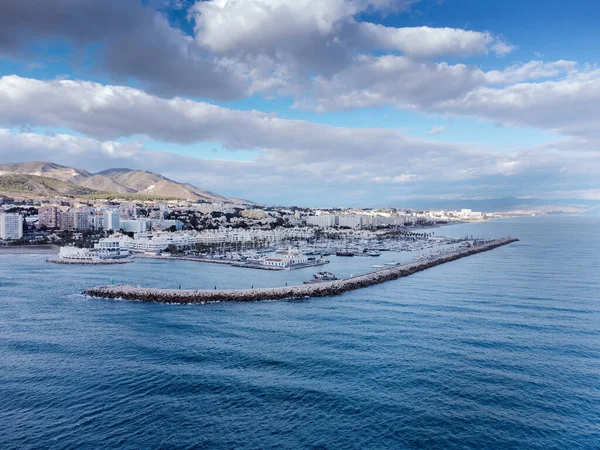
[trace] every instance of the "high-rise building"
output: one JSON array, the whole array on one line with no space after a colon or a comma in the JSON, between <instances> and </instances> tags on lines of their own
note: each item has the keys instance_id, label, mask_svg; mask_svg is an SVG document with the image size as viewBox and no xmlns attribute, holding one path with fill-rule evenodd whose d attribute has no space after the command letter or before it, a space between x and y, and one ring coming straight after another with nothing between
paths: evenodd
<instances>
[{"instance_id":1,"label":"high-rise building","mask_svg":"<svg viewBox=\"0 0 600 450\"><path fill-rule=\"evenodd\" d=\"M38 212L39 224L40 226L44 226L48 228L59 228L59 215L60 213L58 208L54 206L44 206L39 208Z\"/></svg>"},{"instance_id":2,"label":"high-rise building","mask_svg":"<svg viewBox=\"0 0 600 450\"><path fill-rule=\"evenodd\" d=\"M78 230L86 230L90 228L90 220L91 214L87 211L76 211L74 216L75 224L75 229Z\"/></svg>"},{"instance_id":3,"label":"high-rise building","mask_svg":"<svg viewBox=\"0 0 600 450\"><path fill-rule=\"evenodd\" d=\"M75 212L70 210L71 211L61 211L59 214L59 229L66 231L75 231Z\"/></svg>"},{"instance_id":4,"label":"high-rise building","mask_svg":"<svg viewBox=\"0 0 600 450\"><path fill-rule=\"evenodd\" d=\"M125 219L121 219L120 224L120 228L128 232L138 233L142 233L148 230L150 222L144 219L130 219L132 220Z\"/></svg>"},{"instance_id":5,"label":"high-rise building","mask_svg":"<svg viewBox=\"0 0 600 450\"><path fill-rule=\"evenodd\" d=\"M347 227L355 229L360 229L362 226L362 216L354 214L346 214L338 216L338 223L340 227Z\"/></svg>"},{"instance_id":6,"label":"high-rise building","mask_svg":"<svg viewBox=\"0 0 600 450\"><path fill-rule=\"evenodd\" d=\"M7 240L15 240L23 238L23 221L22 217L18 214L0 214L0 239Z\"/></svg>"},{"instance_id":7,"label":"high-rise building","mask_svg":"<svg viewBox=\"0 0 600 450\"><path fill-rule=\"evenodd\" d=\"M331 214L324 214L320 215L314 216L309 216L305 217L306 223L309 225L313 225L322 228L332 227L338 224L338 216Z\"/></svg>"},{"instance_id":8,"label":"high-rise building","mask_svg":"<svg viewBox=\"0 0 600 450\"><path fill-rule=\"evenodd\" d=\"M115 209L111 210L104 210L104 230L110 230L117 231L121 228L120 223L120 211Z\"/></svg>"}]
</instances>

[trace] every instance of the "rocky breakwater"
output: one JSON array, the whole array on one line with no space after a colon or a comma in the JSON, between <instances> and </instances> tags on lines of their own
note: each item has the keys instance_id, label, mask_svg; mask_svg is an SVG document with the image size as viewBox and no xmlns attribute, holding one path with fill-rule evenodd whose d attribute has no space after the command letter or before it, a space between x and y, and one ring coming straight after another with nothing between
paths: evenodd
<instances>
[{"instance_id":1,"label":"rocky breakwater","mask_svg":"<svg viewBox=\"0 0 600 450\"><path fill-rule=\"evenodd\" d=\"M184 290L141 288L129 285L112 285L100 286L88 289L84 294L95 297L153 302L176 303L201 303L231 301L251 301L330 296L404 277L435 266L489 250L518 241L516 238L503 238L489 241L427 260L409 263L370 273L339 280L317 284L271 288L248 289L238 290Z\"/></svg>"}]
</instances>

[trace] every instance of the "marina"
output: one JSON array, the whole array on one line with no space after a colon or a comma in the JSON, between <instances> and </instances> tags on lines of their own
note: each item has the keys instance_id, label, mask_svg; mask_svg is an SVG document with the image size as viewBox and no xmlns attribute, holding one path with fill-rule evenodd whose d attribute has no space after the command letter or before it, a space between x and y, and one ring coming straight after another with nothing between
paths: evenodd
<instances>
[{"instance_id":1,"label":"marina","mask_svg":"<svg viewBox=\"0 0 600 450\"><path fill-rule=\"evenodd\" d=\"M343 279L303 285L271 288L250 289L208 290L194 290L141 288L130 285L109 285L93 287L85 291L85 295L94 297L154 302L177 303L201 303L235 301L233 302L289 299L293 298L318 297L334 295L404 277L435 266L497 248L518 241L517 238L507 238L479 241L474 245L446 253L441 253L437 257L413 262Z\"/></svg>"}]
</instances>

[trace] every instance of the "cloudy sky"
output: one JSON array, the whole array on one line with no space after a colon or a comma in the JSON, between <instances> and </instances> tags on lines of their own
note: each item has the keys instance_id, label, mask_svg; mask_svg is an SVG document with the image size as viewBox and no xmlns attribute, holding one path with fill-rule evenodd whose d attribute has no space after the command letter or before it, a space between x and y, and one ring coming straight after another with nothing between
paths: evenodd
<instances>
[{"instance_id":1,"label":"cloudy sky","mask_svg":"<svg viewBox=\"0 0 600 450\"><path fill-rule=\"evenodd\" d=\"M393 206L435 199L477 199L513 196L552 199L600 199L600 26L600 4L586 0L505 0L501 1L457 0L7 0L0 2L0 162L45 160L93 171L114 167L145 169L227 195L279 204Z\"/></svg>"}]
</instances>

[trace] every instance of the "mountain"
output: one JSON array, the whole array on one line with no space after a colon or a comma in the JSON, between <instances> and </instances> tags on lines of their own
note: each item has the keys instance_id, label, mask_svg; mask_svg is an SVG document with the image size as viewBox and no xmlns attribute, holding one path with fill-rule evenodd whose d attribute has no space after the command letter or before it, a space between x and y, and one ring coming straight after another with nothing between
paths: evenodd
<instances>
[{"instance_id":1,"label":"mountain","mask_svg":"<svg viewBox=\"0 0 600 450\"><path fill-rule=\"evenodd\" d=\"M28 196L50 197L59 196L82 196L97 193L97 191L81 186L56 179L41 176L16 173L0 175L0 193L9 194L20 194Z\"/></svg>"},{"instance_id":2,"label":"mountain","mask_svg":"<svg viewBox=\"0 0 600 450\"><path fill-rule=\"evenodd\" d=\"M190 184L179 183L163 176L152 172L122 168L110 169L94 173L49 162L29 162L25 163L18 163L0 164L0 176L10 174L28 175L49 178L96 191L124 194L139 194L160 197L180 198L192 201L231 201L235 203L242 203L237 199L229 199L216 193L204 190Z\"/></svg>"},{"instance_id":3,"label":"mountain","mask_svg":"<svg viewBox=\"0 0 600 450\"><path fill-rule=\"evenodd\" d=\"M18 174L33 175L56 179L61 181L70 182L77 184L77 180L89 177L91 174L85 170L75 169L57 164L46 162L29 162L25 163L16 163L0 164L0 175L9 174Z\"/></svg>"}]
</instances>

